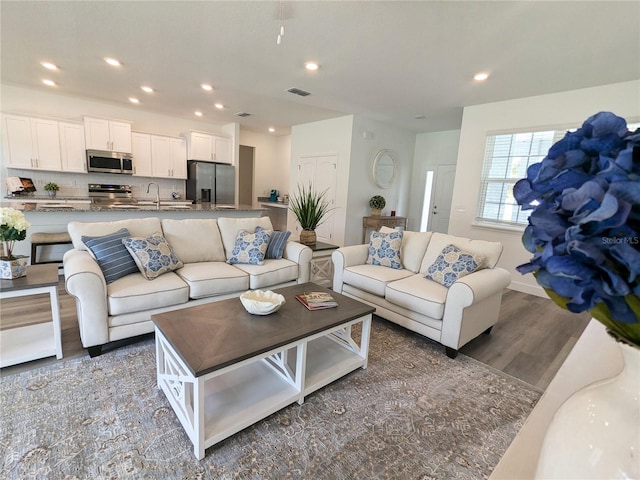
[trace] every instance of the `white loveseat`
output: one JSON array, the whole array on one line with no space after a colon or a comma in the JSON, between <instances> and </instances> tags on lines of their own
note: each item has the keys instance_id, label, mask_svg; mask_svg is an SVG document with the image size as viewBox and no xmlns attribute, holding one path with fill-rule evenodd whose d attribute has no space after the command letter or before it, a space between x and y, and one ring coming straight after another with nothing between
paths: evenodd
<instances>
[{"instance_id":1,"label":"white loveseat","mask_svg":"<svg viewBox=\"0 0 640 480\"><path fill-rule=\"evenodd\" d=\"M400 256L402 268L398 269L366 263L369 252L369 244L342 247L332 253L334 268L333 290L364 302L375 307L377 315L443 344L449 357L455 358L460 348L483 332L489 333L493 325L497 322L503 290L510 284L510 272L496 266L502 251L501 243L468 239L439 233L406 231L403 235ZM445 247L451 243L461 250L484 257L481 269L460 278L449 287L425 278L427 271Z\"/></svg>"},{"instance_id":2,"label":"white loveseat","mask_svg":"<svg viewBox=\"0 0 640 480\"><path fill-rule=\"evenodd\" d=\"M63 259L66 291L75 298L82 343L92 356L99 355L104 344L154 331L151 315L158 313L238 296L249 289L270 289L309 281L312 252L310 248L297 242L287 241L281 259L266 259L262 265L227 263L234 246L237 234L241 229L252 233L258 225L267 230L273 230L269 217L248 218L189 219L183 220L148 218L106 222L69 222L68 229L74 248L66 253ZM133 237L143 237L160 233L167 241L184 267L163 274L149 281L140 273L132 273L107 284L103 272L82 241L82 236L98 237L116 232L125 227Z\"/></svg>"}]
</instances>

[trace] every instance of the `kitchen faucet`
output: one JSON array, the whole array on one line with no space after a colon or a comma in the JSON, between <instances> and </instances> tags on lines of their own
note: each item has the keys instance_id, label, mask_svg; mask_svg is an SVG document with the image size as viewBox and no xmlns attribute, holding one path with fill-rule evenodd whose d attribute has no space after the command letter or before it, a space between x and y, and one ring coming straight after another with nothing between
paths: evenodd
<instances>
[{"instance_id":1,"label":"kitchen faucet","mask_svg":"<svg viewBox=\"0 0 640 480\"><path fill-rule=\"evenodd\" d=\"M160 208L159 188L158 184L154 182L150 182L147 187L146 193L149 193L151 185L155 185L156 187L156 198L153 203L155 204L157 209L159 210Z\"/></svg>"}]
</instances>

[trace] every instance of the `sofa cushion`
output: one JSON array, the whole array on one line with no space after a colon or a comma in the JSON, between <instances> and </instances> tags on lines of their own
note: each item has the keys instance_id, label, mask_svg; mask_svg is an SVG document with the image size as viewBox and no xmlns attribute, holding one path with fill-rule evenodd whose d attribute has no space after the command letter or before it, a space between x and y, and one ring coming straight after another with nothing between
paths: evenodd
<instances>
[{"instance_id":1,"label":"sofa cushion","mask_svg":"<svg viewBox=\"0 0 640 480\"><path fill-rule=\"evenodd\" d=\"M343 270L343 282L365 291L379 296L384 298L386 285L390 282L395 281L413 275L413 272L402 269L393 269L375 265L361 264L363 265L354 265Z\"/></svg>"},{"instance_id":2,"label":"sofa cushion","mask_svg":"<svg viewBox=\"0 0 640 480\"><path fill-rule=\"evenodd\" d=\"M103 273L106 283L109 284L118 279L130 274L138 272L138 268L134 260L122 242L122 238L127 238L131 235L125 227L119 230L110 234L97 237L92 237L83 235L81 238L98 264Z\"/></svg>"},{"instance_id":3,"label":"sofa cushion","mask_svg":"<svg viewBox=\"0 0 640 480\"><path fill-rule=\"evenodd\" d=\"M387 285L384 297L388 301L403 308L423 314L438 320L442 319L444 312L444 308L448 290L447 288L435 282L426 279L420 274L417 274L392 282Z\"/></svg>"},{"instance_id":4,"label":"sofa cushion","mask_svg":"<svg viewBox=\"0 0 640 480\"><path fill-rule=\"evenodd\" d=\"M486 258L480 268L494 268L499 260L503 248L501 242L492 242L481 240L472 240L462 237L434 232L432 236L420 268L420 273L426 274L427 270L434 262L443 249L449 244L452 244L464 251L475 255L479 255Z\"/></svg>"},{"instance_id":5,"label":"sofa cushion","mask_svg":"<svg viewBox=\"0 0 640 480\"><path fill-rule=\"evenodd\" d=\"M271 236L272 230L267 230L257 227L255 232L251 233L241 230L238 234L230 257L228 260L228 264L245 264L262 265L269 242Z\"/></svg>"},{"instance_id":6,"label":"sofa cushion","mask_svg":"<svg viewBox=\"0 0 640 480\"><path fill-rule=\"evenodd\" d=\"M155 217L147 217L149 218L132 219L104 222L69 222L67 228L72 240L73 247L78 250L88 250L86 246L82 241L81 236L101 236L115 232L122 228L127 228L131 236L146 236L161 231L161 224L159 218Z\"/></svg>"},{"instance_id":7,"label":"sofa cushion","mask_svg":"<svg viewBox=\"0 0 640 480\"><path fill-rule=\"evenodd\" d=\"M186 219L182 220L168 219L162 219L161 223L164 236L172 247L176 255L184 263L225 261L226 259L223 243L218 226L217 219Z\"/></svg>"},{"instance_id":8,"label":"sofa cushion","mask_svg":"<svg viewBox=\"0 0 640 480\"><path fill-rule=\"evenodd\" d=\"M230 218L228 217L218 218L218 225L225 251L227 261L231 257L231 253L234 247L237 235L240 230L251 232L254 232L256 227L259 226L266 230L274 230L269 217L252 218Z\"/></svg>"},{"instance_id":9,"label":"sofa cushion","mask_svg":"<svg viewBox=\"0 0 640 480\"><path fill-rule=\"evenodd\" d=\"M138 273L121 278L107 286L108 306L110 315L117 315L148 310L163 307L186 303L189 298L189 286L172 272L161 276L152 282L147 281L142 274Z\"/></svg>"},{"instance_id":10,"label":"sofa cushion","mask_svg":"<svg viewBox=\"0 0 640 480\"><path fill-rule=\"evenodd\" d=\"M479 255L475 255L461 250L454 245L450 244L445 247L435 261L428 269L424 278L435 281L448 288L457 280L479 269L484 261L484 257Z\"/></svg>"},{"instance_id":11,"label":"sofa cushion","mask_svg":"<svg viewBox=\"0 0 640 480\"><path fill-rule=\"evenodd\" d=\"M265 259L281 259L283 255L287 240L292 233L289 231L273 231L272 235L271 235L268 247L265 255Z\"/></svg>"},{"instance_id":12,"label":"sofa cushion","mask_svg":"<svg viewBox=\"0 0 640 480\"><path fill-rule=\"evenodd\" d=\"M182 267L183 263L175 254L166 239L161 234L157 233L156 234L144 237L130 237L122 239L122 242L132 256L140 271L147 280L153 280L165 273L167 273Z\"/></svg>"},{"instance_id":13,"label":"sofa cushion","mask_svg":"<svg viewBox=\"0 0 640 480\"><path fill-rule=\"evenodd\" d=\"M403 267L404 268L418 274L423 259L433 232L417 232L405 230L403 235L400 256ZM389 233L395 231L395 229L383 226L380 230L381 233Z\"/></svg>"},{"instance_id":14,"label":"sofa cushion","mask_svg":"<svg viewBox=\"0 0 640 480\"><path fill-rule=\"evenodd\" d=\"M366 263L372 265L378 265L398 269L402 269L400 254L403 234L401 230L388 233L372 232L370 238L368 253Z\"/></svg>"},{"instance_id":15,"label":"sofa cushion","mask_svg":"<svg viewBox=\"0 0 640 480\"><path fill-rule=\"evenodd\" d=\"M249 288L254 289L264 288L286 282L297 280L298 276L298 264L290 260L284 259L270 259L264 261L264 265L253 265L239 264L234 266L250 275Z\"/></svg>"},{"instance_id":16,"label":"sofa cushion","mask_svg":"<svg viewBox=\"0 0 640 480\"><path fill-rule=\"evenodd\" d=\"M200 298L245 291L249 288L249 276L241 270L224 262L202 262L186 264L176 272L189 286L190 291L189 294L190 298Z\"/></svg>"}]
</instances>

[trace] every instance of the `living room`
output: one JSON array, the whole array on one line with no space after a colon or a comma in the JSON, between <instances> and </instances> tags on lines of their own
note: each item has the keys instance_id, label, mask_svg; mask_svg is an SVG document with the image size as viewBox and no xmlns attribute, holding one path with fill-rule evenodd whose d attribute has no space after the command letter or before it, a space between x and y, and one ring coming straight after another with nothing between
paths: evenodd
<instances>
[{"instance_id":1,"label":"living room","mask_svg":"<svg viewBox=\"0 0 640 480\"><path fill-rule=\"evenodd\" d=\"M230 102L230 110L220 116L208 105L203 118L161 111L151 100L141 96L142 105L133 105L125 99L130 92L120 92L121 100L71 93L65 89L75 68L56 58L54 52L39 53L60 64L63 74L55 91L39 84L39 76L23 82L14 79L4 60L26 51L19 42L44 44L47 33L59 37L80 27L81 17L66 25L53 12L54 4L27 2L2 2L2 113L24 114L80 122L84 115L130 120L136 131L173 136L192 130L223 134L230 132L236 144L255 148L253 197L262 196L273 189L290 194L297 188L297 160L304 155L331 154L339 158L336 191L333 242L341 247L361 243L363 216L369 215L368 199L376 193L386 196L386 210L408 218L408 230L419 231L426 212L424 200L428 172L435 172L439 166L454 165L457 172L451 196L451 211L448 234L501 243L504 248L499 264L512 275L509 289L542 298L547 297L532 275L520 275L515 267L529 261L530 254L522 248L522 229L497 228L476 221L486 137L493 133L575 128L597 111L612 111L631 123L640 121L640 77L638 59L638 6L632 2L549 2L538 11L530 2L507 2L497 24L528 13L541 22L548 20L544 28L526 28L525 43L536 44L536 35L549 36L541 50L554 43L558 51L545 63L543 53L526 50L525 58L536 65L528 66L528 75L536 80L520 90L515 88L520 80L498 83L507 67L488 64L490 58L478 55L489 39L484 39L472 52L484 60L456 70L468 72L467 76L454 82L459 93L445 106L432 107L443 94L436 88L415 98L415 105L393 97L393 90L402 90L402 82L415 89L411 75L389 61L401 44L389 41L389 46L360 44L356 38L376 29L382 38L398 35L411 4L402 2L403 15L396 18L392 2L380 2L380 12L366 14L370 4L346 2L345 11L332 12L320 2L258 2L254 5L262 15L247 19L247 26L274 33L268 36L269 46L255 47L264 60L253 68L270 73L278 67L266 63L285 49L288 57L296 43L307 44L304 25L314 17L325 21L314 38L338 38L345 45L379 53L378 63L390 66L356 78L358 86L323 97L322 75L337 76L329 56L320 57L320 51L341 50L333 44L317 52L320 69L313 77L305 72L282 75L287 79L278 91L294 86L312 90L309 103L283 92L261 100L273 109L299 110L301 118L314 109L312 120L280 122L273 134L262 128L271 123L260 105ZM445 77L446 58L435 62L428 51L442 31L434 25L440 22L457 25L452 13L443 4L432 12L433 18L421 20L434 31L435 38L418 36L425 63L434 62L433 72L425 66L419 80L427 86L442 70ZM32 177L38 186L54 179L69 195L84 187L92 175L8 169L2 164L2 185L9 174ZM379 189L369 174L375 154L384 148L394 151L399 161L398 175L390 189ZM577 48L578 31L590 30L579 26L582 21L605 30L596 36L607 39L597 48ZM220 32L219 45L243 44L225 13L222 21L212 21ZM183 38L173 31L181 15L164 12L155 19L165 30L166 43ZM126 18L125 4L96 3L94 14ZM208 76L213 70L196 68L192 73L194 85L210 80L219 92L235 89ZM456 2L470 9L457 26L461 31L473 24L473 16L485 2ZM345 29L342 20L331 26L330 18L357 13L364 16L366 26L352 20L352 32ZM47 23L46 14L55 19L35 37L15 34L32 17L35 31ZM369 91L365 79L378 78L397 83L396 89ZM129 66L143 57L146 49L164 50L155 36L131 59L123 60ZM471 78L476 66L493 70L485 84L476 84ZM248 85L260 77L260 72L233 85L240 95L250 96ZM184 191L184 187L172 180L160 179L161 192ZM218 60L230 71L243 53L242 49ZM129 24L105 21L101 28L123 34ZM394 122L396 107L378 108L379 103L401 104L404 123ZM337 102L361 89L370 106L359 99ZM492 46L513 37L492 30ZM463 50L474 41L467 38L451 45L452 51ZM491 90L480 99L465 96L471 89ZM205 46L192 52L201 64L208 58ZM141 192L149 179L132 177L133 186ZM167 77L189 76L184 70L168 68ZM251 111L253 118L234 117L232 111ZM210 23L188 16L199 28L208 29ZM230 472L212 469L211 478L224 478ZM551 86L552 77L561 77L563 87ZM290 216L287 229L296 232L296 221ZM416 4L416 17L429 14ZM276 37L282 24L285 32L277 45ZM389 26L378 20L386 15L392 20ZM138 9L134 17L139 21L145 17ZM564 69L562 57L572 57ZM297 53L298 64L308 59ZM514 63L524 70L524 59ZM269 477L268 470L253 475ZM513 36L516 22L507 29ZM616 45L627 45L623 54ZM36 65L43 57L28 60ZM153 3L152 8L171 10ZM188 113L198 106L192 101ZM116 461L125 466L127 457ZM241 23L238 12L232 18ZM210 105L214 97L204 97Z\"/></svg>"}]
</instances>

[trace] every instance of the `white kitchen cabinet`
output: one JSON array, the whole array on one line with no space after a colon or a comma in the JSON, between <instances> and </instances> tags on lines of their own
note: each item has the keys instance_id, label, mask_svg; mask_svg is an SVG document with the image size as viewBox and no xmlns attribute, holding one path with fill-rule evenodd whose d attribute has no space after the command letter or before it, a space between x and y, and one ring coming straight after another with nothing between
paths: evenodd
<instances>
[{"instance_id":1,"label":"white kitchen cabinet","mask_svg":"<svg viewBox=\"0 0 640 480\"><path fill-rule=\"evenodd\" d=\"M42 118L13 115L3 115L4 158L7 167L38 170L62 171L58 122Z\"/></svg>"},{"instance_id":2,"label":"white kitchen cabinet","mask_svg":"<svg viewBox=\"0 0 640 480\"><path fill-rule=\"evenodd\" d=\"M137 132L132 132L132 150L134 166L134 176L153 177L151 145L151 135Z\"/></svg>"},{"instance_id":3,"label":"white kitchen cabinet","mask_svg":"<svg viewBox=\"0 0 640 480\"><path fill-rule=\"evenodd\" d=\"M87 149L112 151L126 153L132 153L131 125L125 122L121 122L104 119L84 117L85 129L85 140Z\"/></svg>"},{"instance_id":4,"label":"white kitchen cabinet","mask_svg":"<svg viewBox=\"0 0 640 480\"><path fill-rule=\"evenodd\" d=\"M233 164L233 159L231 145L231 140L228 138L200 132L189 132L187 145L188 151L188 159L193 160L210 161L220 163Z\"/></svg>"},{"instance_id":5,"label":"white kitchen cabinet","mask_svg":"<svg viewBox=\"0 0 640 480\"><path fill-rule=\"evenodd\" d=\"M151 135L151 153L153 177L183 179L187 179L186 156L186 144L185 139Z\"/></svg>"},{"instance_id":6,"label":"white kitchen cabinet","mask_svg":"<svg viewBox=\"0 0 640 480\"><path fill-rule=\"evenodd\" d=\"M79 124L59 122L59 136L61 156L62 171L66 172L87 173L86 151L85 147L84 126Z\"/></svg>"}]
</instances>

